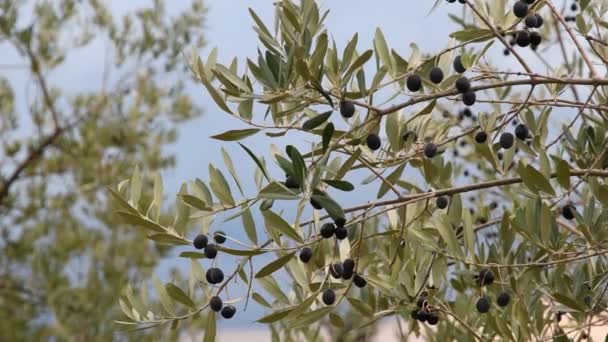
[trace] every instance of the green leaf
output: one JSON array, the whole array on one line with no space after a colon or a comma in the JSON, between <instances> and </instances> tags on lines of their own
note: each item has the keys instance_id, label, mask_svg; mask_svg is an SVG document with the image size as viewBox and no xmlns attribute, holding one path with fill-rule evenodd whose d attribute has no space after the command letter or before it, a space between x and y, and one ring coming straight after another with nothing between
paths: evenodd
<instances>
[{"instance_id":1,"label":"green leaf","mask_svg":"<svg viewBox=\"0 0 608 342\"><path fill-rule=\"evenodd\" d=\"M362 315L368 317L372 317L374 313L374 311L371 306L367 304L360 300L356 299L352 297L347 297L347 299L353 307L357 311Z\"/></svg>"},{"instance_id":2,"label":"green leaf","mask_svg":"<svg viewBox=\"0 0 608 342\"><path fill-rule=\"evenodd\" d=\"M237 186L239 189L240 193L244 196L244 194L239 177L234 167L232 160L230 156L223 147L221 149L222 155L224 162Z\"/></svg>"},{"instance_id":3,"label":"green leaf","mask_svg":"<svg viewBox=\"0 0 608 342\"><path fill-rule=\"evenodd\" d=\"M127 212L119 211L115 213L121 218L124 223L130 224L136 226L142 227L148 229L158 232L166 232L166 229L157 223L150 220L139 215L134 215Z\"/></svg>"},{"instance_id":4,"label":"green leaf","mask_svg":"<svg viewBox=\"0 0 608 342\"><path fill-rule=\"evenodd\" d=\"M192 207L199 210L204 211L211 211L212 209L205 201L195 196L191 195L179 195L183 202Z\"/></svg>"},{"instance_id":5,"label":"green leaf","mask_svg":"<svg viewBox=\"0 0 608 342\"><path fill-rule=\"evenodd\" d=\"M294 200L300 198L297 194L286 187L282 184L278 182L270 182L267 186L260 190L258 197L268 199L290 200Z\"/></svg>"},{"instance_id":6,"label":"green leaf","mask_svg":"<svg viewBox=\"0 0 608 342\"><path fill-rule=\"evenodd\" d=\"M198 65L198 72L199 78L209 93L212 98L219 107L227 113L232 114L232 112L224 100L219 92L215 89L206 76L204 71L204 67L200 58L200 56L197 61Z\"/></svg>"},{"instance_id":7,"label":"green leaf","mask_svg":"<svg viewBox=\"0 0 608 342\"><path fill-rule=\"evenodd\" d=\"M462 220L462 200L460 194L456 194L452 196L451 195L448 211L448 215L452 224L454 225L458 225Z\"/></svg>"},{"instance_id":8,"label":"green leaf","mask_svg":"<svg viewBox=\"0 0 608 342\"><path fill-rule=\"evenodd\" d=\"M588 180L588 184L591 191L594 196L600 203L606 207L608 207L608 185L606 184L600 184L596 178L590 177Z\"/></svg>"},{"instance_id":9,"label":"green leaf","mask_svg":"<svg viewBox=\"0 0 608 342\"><path fill-rule=\"evenodd\" d=\"M327 150L331 141L334 131L334 127L333 123L329 122L325 127L323 131L322 138L322 145L324 154Z\"/></svg>"},{"instance_id":10,"label":"green leaf","mask_svg":"<svg viewBox=\"0 0 608 342\"><path fill-rule=\"evenodd\" d=\"M270 229L275 230L296 241L303 244L303 239L297 231L280 216L269 210L266 211L262 212L264 219L266 227Z\"/></svg>"},{"instance_id":11,"label":"green leaf","mask_svg":"<svg viewBox=\"0 0 608 342\"><path fill-rule=\"evenodd\" d=\"M450 33L450 37L462 42L463 41L477 40L478 38L487 37L485 38L489 39L493 37L492 31L487 29L469 29L467 30L458 31L451 34Z\"/></svg>"},{"instance_id":12,"label":"green leaf","mask_svg":"<svg viewBox=\"0 0 608 342\"><path fill-rule=\"evenodd\" d=\"M534 183L537 188L546 193L554 196L555 192L548 179L541 173L532 166L528 164L525 169L525 175L529 180L530 182Z\"/></svg>"},{"instance_id":13,"label":"green leaf","mask_svg":"<svg viewBox=\"0 0 608 342\"><path fill-rule=\"evenodd\" d=\"M183 238L172 234L158 233L160 234L154 234L147 236L148 238L149 239L154 241L160 244L179 245L188 245L191 243L190 242Z\"/></svg>"},{"instance_id":14,"label":"green leaf","mask_svg":"<svg viewBox=\"0 0 608 342\"><path fill-rule=\"evenodd\" d=\"M224 65L217 64L214 70L215 73L218 73L226 79L232 84L238 88L246 93L250 93L251 91L246 83L234 73L229 69L223 66Z\"/></svg>"},{"instance_id":15,"label":"green leaf","mask_svg":"<svg viewBox=\"0 0 608 342\"><path fill-rule=\"evenodd\" d=\"M206 257L204 253L200 252L184 251L179 254L179 257L195 259L205 259Z\"/></svg>"},{"instance_id":16,"label":"green leaf","mask_svg":"<svg viewBox=\"0 0 608 342\"><path fill-rule=\"evenodd\" d=\"M316 322L324 317L331 312L335 308L332 306L328 306L317 310L306 313L302 315L296 320L290 323L288 326L289 329L293 329L308 326Z\"/></svg>"},{"instance_id":17,"label":"green leaf","mask_svg":"<svg viewBox=\"0 0 608 342\"><path fill-rule=\"evenodd\" d=\"M436 228L444 241L445 241L451 254L464 258L464 256L459 244L454 230L447 215L443 214L434 220L436 224Z\"/></svg>"},{"instance_id":18,"label":"green leaf","mask_svg":"<svg viewBox=\"0 0 608 342\"><path fill-rule=\"evenodd\" d=\"M203 342L214 342L216 338L216 321L215 312L213 312L209 310L210 312L208 313L206 326L205 327L205 333L204 337Z\"/></svg>"},{"instance_id":19,"label":"green leaf","mask_svg":"<svg viewBox=\"0 0 608 342\"><path fill-rule=\"evenodd\" d=\"M267 276L273 273L281 268L286 264L294 257L295 253L296 252L292 252L292 253L287 254L273 261L266 265L255 274L255 278L262 278Z\"/></svg>"},{"instance_id":20,"label":"green leaf","mask_svg":"<svg viewBox=\"0 0 608 342\"><path fill-rule=\"evenodd\" d=\"M335 220L339 218L345 219L345 215L343 210L340 205L331 198L327 196L319 195L313 195L311 198L324 208L331 217Z\"/></svg>"},{"instance_id":21,"label":"green leaf","mask_svg":"<svg viewBox=\"0 0 608 342\"><path fill-rule=\"evenodd\" d=\"M403 163L398 167L387 177L386 178L387 182L388 182L393 185L398 181L402 174L404 169L405 169L406 163ZM377 198L380 198L386 194L390 189L390 187L385 182L381 182L380 185L377 196Z\"/></svg>"},{"instance_id":22,"label":"green leaf","mask_svg":"<svg viewBox=\"0 0 608 342\"><path fill-rule=\"evenodd\" d=\"M374 47L382 64L386 66L390 69L392 64L390 58L388 47L386 41L382 32L378 27L375 32L374 41Z\"/></svg>"},{"instance_id":23,"label":"green leaf","mask_svg":"<svg viewBox=\"0 0 608 342\"><path fill-rule=\"evenodd\" d=\"M351 191L355 188L350 182L342 180L337 180L323 179L322 181L328 185L337 189L345 191Z\"/></svg>"},{"instance_id":24,"label":"green leaf","mask_svg":"<svg viewBox=\"0 0 608 342\"><path fill-rule=\"evenodd\" d=\"M226 141L235 141L240 140L258 133L261 129L253 128L236 130L231 130L215 135L210 137L217 140Z\"/></svg>"},{"instance_id":25,"label":"green leaf","mask_svg":"<svg viewBox=\"0 0 608 342\"><path fill-rule=\"evenodd\" d=\"M555 300L564 305L568 307L577 311L584 312L585 310L585 306L574 299L571 298L561 293L557 292L556 292L551 295L555 298Z\"/></svg>"},{"instance_id":26,"label":"green leaf","mask_svg":"<svg viewBox=\"0 0 608 342\"><path fill-rule=\"evenodd\" d=\"M218 250L219 250L227 254L238 256L251 256L260 255L266 253L266 251L257 249L251 249L241 250L233 249L221 246L218 246Z\"/></svg>"},{"instance_id":27,"label":"green leaf","mask_svg":"<svg viewBox=\"0 0 608 342\"><path fill-rule=\"evenodd\" d=\"M175 285L171 283L166 283L165 288L170 297L179 302L183 304L192 308L196 309L196 306L192 299L178 287Z\"/></svg>"},{"instance_id":28,"label":"green leaf","mask_svg":"<svg viewBox=\"0 0 608 342\"><path fill-rule=\"evenodd\" d=\"M330 313L329 317L332 325L338 328L342 328L346 325L345 324L341 317L338 315L334 313Z\"/></svg>"},{"instance_id":29,"label":"green leaf","mask_svg":"<svg viewBox=\"0 0 608 342\"><path fill-rule=\"evenodd\" d=\"M244 145L240 143L238 144L245 150L258 166L265 177L270 183L270 179L263 164L262 164L252 151Z\"/></svg>"},{"instance_id":30,"label":"green leaf","mask_svg":"<svg viewBox=\"0 0 608 342\"><path fill-rule=\"evenodd\" d=\"M128 213L136 215L140 215L140 213L127 202L127 201L123 199L121 195L113 189L109 187L106 187L114 201L120 208L126 210Z\"/></svg>"},{"instance_id":31,"label":"green leaf","mask_svg":"<svg viewBox=\"0 0 608 342\"><path fill-rule=\"evenodd\" d=\"M137 209L139 204L139 201L141 193L141 188L142 186L140 173L139 166L136 165L133 172L132 176L130 180L130 198L129 202L133 207Z\"/></svg>"},{"instance_id":32,"label":"green leaf","mask_svg":"<svg viewBox=\"0 0 608 342\"><path fill-rule=\"evenodd\" d=\"M348 66L351 62L353 56L356 50L356 46L358 42L358 33L355 33L353 37L347 44L343 52L342 56L341 67L341 71L344 71Z\"/></svg>"},{"instance_id":33,"label":"green leaf","mask_svg":"<svg viewBox=\"0 0 608 342\"><path fill-rule=\"evenodd\" d=\"M292 145L288 145L286 148L288 154L292 162L294 172L294 176L296 180L302 189L304 189L305 182L307 173L307 170L305 162L302 156L298 150L294 147Z\"/></svg>"},{"instance_id":34,"label":"green leaf","mask_svg":"<svg viewBox=\"0 0 608 342\"><path fill-rule=\"evenodd\" d=\"M567 162L561 159L557 159L556 162L556 170L557 178L556 176L557 181L563 189L569 190L571 185L570 182L570 170L569 166Z\"/></svg>"},{"instance_id":35,"label":"green leaf","mask_svg":"<svg viewBox=\"0 0 608 342\"><path fill-rule=\"evenodd\" d=\"M370 49L362 53L350 66L345 74L345 75L349 75L365 64L373 55L373 51Z\"/></svg>"},{"instance_id":36,"label":"green leaf","mask_svg":"<svg viewBox=\"0 0 608 342\"><path fill-rule=\"evenodd\" d=\"M357 149L342 166L338 172L337 173L335 179L341 179L346 175L348 171L350 171L352 167L363 151L361 149Z\"/></svg>"},{"instance_id":37,"label":"green leaf","mask_svg":"<svg viewBox=\"0 0 608 342\"><path fill-rule=\"evenodd\" d=\"M244 229L248 237L253 243L257 245L258 241L255 223L252 216L251 211L248 207L247 209L243 211L242 218Z\"/></svg>"},{"instance_id":38,"label":"green leaf","mask_svg":"<svg viewBox=\"0 0 608 342\"><path fill-rule=\"evenodd\" d=\"M291 309L288 309L276 311L257 320L256 322L260 323L269 324L277 321L282 319L288 315L293 309L294 308L289 308Z\"/></svg>"},{"instance_id":39,"label":"green leaf","mask_svg":"<svg viewBox=\"0 0 608 342\"><path fill-rule=\"evenodd\" d=\"M153 278L153 284L162 306L169 314L174 315L174 306L165 288L162 284L159 278L154 273Z\"/></svg>"},{"instance_id":40,"label":"green leaf","mask_svg":"<svg viewBox=\"0 0 608 342\"><path fill-rule=\"evenodd\" d=\"M233 198L228 184L225 178L221 172L210 164L209 166L210 184L211 189L223 205L233 207L235 203Z\"/></svg>"},{"instance_id":41,"label":"green leaf","mask_svg":"<svg viewBox=\"0 0 608 342\"><path fill-rule=\"evenodd\" d=\"M330 110L316 116L310 119L303 123L302 128L304 130L305 130L309 131L321 125L326 121L328 120L331 115L332 115L333 111Z\"/></svg>"}]
</instances>

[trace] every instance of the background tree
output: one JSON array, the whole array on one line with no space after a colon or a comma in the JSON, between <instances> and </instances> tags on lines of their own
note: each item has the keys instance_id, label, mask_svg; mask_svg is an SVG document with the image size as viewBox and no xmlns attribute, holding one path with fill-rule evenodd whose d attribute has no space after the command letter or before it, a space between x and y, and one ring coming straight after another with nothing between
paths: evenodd
<instances>
[{"instance_id":1,"label":"background tree","mask_svg":"<svg viewBox=\"0 0 608 342\"><path fill-rule=\"evenodd\" d=\"M236 59L226 66L217 63L215 51L204 61L193 53L188 65L221 110L249 125L212 137L231 142L261 133L280 142L288 134L302 134L316 141L310 146L269 147L276 168L259 156L260 146L240 145L255 171L256 192L246 195L240 181L243 164L237 172L228 153L224 161L233 181L212 165L208 183L196 179L180 192L182 211L194 210L191 216L201 227L201 235L188 237L184 229L149 215L147 203L135 201L142 181L138 173L111 192L123 222L149 229L154 241L203 249L180 253L192 266L189 282L154 283L160 303L147 305L132 294L119 298L128 323L145 329L188 320L205 325L205 340L215 339L217 315L230 318L252 300L269 311L259 322L270 323L274 340L316 340L325 332L345 340L365 339L379 319L397 316L402 337L423 333L430 341L584 339L596 325L606 325L608 184L607 134L607 1L564 2L560 7L555 0L497 1L465 0L436 1L433 6L455 6L463 15L450 17L463 28L451 34L445 49L427 54L411 43L409 58L389 46L378 28L371 50L359 51L357 34L339 50L322 24L327 15L311 0L276 2L275 26L267 25L251 11L261 45L257 55L238 66ZM234 222L239 217L250 242L237 241L230 230L208 234L212 221ZM339 191L358 191L366 200L355 206L341 207ZM228 289L246 287L242 300L232 300ZM252 261L272 254L271 261L254 268ZM253 217L259 212L265 229L256 229ZM560 64L548 63L547 56L560 56ZM516 68L509 68L505 61L516 61ZM225 266L232 257L236 259L229 270Z\"/></svg>"},{"instance_id":2,"label":"background tree","mask_svg":"<svg viewBox=\"0 0 608 342\"><path fill-rule=\"evenodd\" d=\"M121 316L114 300L126 282L147 279L166 249L138 243L143 237L142 233L120 228L110 210L104 186L130 175L135 163L153 172L172 167L175 158L165 152L164 147L176 140L176 127L198 115L201 111L183 90L190 77L182 62L182 47L200 47L203 43L202 29L205 10L201 1L189 1L187 10L171 18L161 0L116 17L104 1L20 1L0 1L0 42L3 56L13 56L11 63L1 65L0 84L0 218L0 340L13 341L54 339L75 341L112 340L116 327L111 321ZM103 45L105 64L89 66L98 71L99 78L70 87L61 81L62 74L86 52ZM28 74L27 89L20 88L22 78L17 73ZM151 196L151 191L143 191L142 200ZM159 218L161 208L159 204L154 211ZM157 336L161 331L148 331Z\"/></svg>"}]
</instances>

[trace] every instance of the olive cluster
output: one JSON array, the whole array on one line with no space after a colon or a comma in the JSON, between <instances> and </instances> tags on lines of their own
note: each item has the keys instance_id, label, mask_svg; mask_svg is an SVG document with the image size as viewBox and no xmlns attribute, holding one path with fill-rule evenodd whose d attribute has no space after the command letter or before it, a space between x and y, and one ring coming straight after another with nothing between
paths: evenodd
<instances>
[{"instance_id":1,"label":"olive cluster","mask_svg":"<svg viewBox=\"0 0 608 342\"><path fill-rule=\"evenodd\" d=\"M205 257L211 259L215 259L218 253L218 248L216 244L222 244L226 242L226 234L222 231L216 231L212 237L215 243L209 243L208 235L202 234L197 235L193 241L193 246L197 249L203 249ZM216 312L221 312L221 316L227 319L232 318L236 312L236 308L232 305L223 305L223 302L221 298L217 296L212 296L209 301L209 305L210 309ZM219 267L211 267L206 272L205 276L208 283L214 285L222 283L224 279L224 273Z\"/></svg>"}]
</instances>

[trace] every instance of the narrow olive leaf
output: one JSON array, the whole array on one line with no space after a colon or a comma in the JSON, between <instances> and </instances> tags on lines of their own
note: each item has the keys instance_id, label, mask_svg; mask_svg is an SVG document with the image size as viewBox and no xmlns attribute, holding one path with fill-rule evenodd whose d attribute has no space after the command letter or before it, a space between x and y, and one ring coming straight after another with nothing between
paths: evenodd
<instances>
[{"instance_id":1,"label":"narrow olive leaf","mask_svg":"<svg viewBox=\"0 0 608 342\"><path fill-rule=\"evenodd\" d=\"M448 215L452 224L455 225L459 225L462 220L462 200L460 194L457 194L450 197L450 201L448 211Z\"/></svg>"},{"instance_id":2,"label":"narrow olive leaf","mask_svg":"<svg viewBox=\"0 0 608 342\"><path fill-rule=\"evenodd\" d=\"M204 337L203 342L215 342L216 338L216 316L215 312L210 311L208 314L205 329L205 333Z\"/></svg>"},{"instance_id":3,"label":"narrow olive leaf","mask_svg":"<svg viewBox=\"0 0 608 342\"><path fill-rule=\"evenodd\" d=\"M136 165L133 172L132 176L130 180L130 197L129 202L133 207L137 209L139 201L141 194L141 189L142 185L139 166Z\"/></svg>"},{"instance_id":4,"label":"narrow olive leaf","mask_svg":"<svg viewBox=\"0 0 608 342\"><path fill-rule=\"evenodd\" d=\"M324 317L331 312L335 308L332 306L327 306L329 307L324 307L320 309L306 313L302 315L296 320L292 322L287 327L291 329L308 326L318 321Z\"/></svg>"},{"instance_id":5,"label":"narrow olive leaf","mask_svg":"<svg viewBox=\"0 0 608 342\"><path fill-rule=\"evenodd\" d=\"M119 211L115 213L120 217L123 222L134 226L138 226L158 232L166 232L166 229L157 223L152 221L145 218L140 215L134 215L127 212Z\"/></svg>"},{"instance_id":6,"label":"narrow olive leaf","mask_svg":"<svg viewBox=\"0 0 608 342\"><path fill-rule=\"evenodd\" d=\"M206 257L204 253L198 252L184 251L179 254L179 257L194 259L205 259Z\"/></svg>"},{"instance_id":7,"label":"narrow olive leaf","mask_svg":"<svg viewBox=\"0 0 608 342\"><path fill-rule=\"evenodd\" d=\"M194 180L193 187L193 192L199 196L201 196L201 199L205 201L208 205L212 205L213 203L213 198L211 192L207 186L203 181L198 178Z\"/></svg>"},{"instance_id":8,"label":"narrow olive leaf","mask_svg":"<svg viewBox=\"0 0 608 342\"><path fill-rule=\"evenodd\" d=\"M345 323L342 318L338 315L334 313L330 313L329 318L332 325L338 328L343 328L345 325Z\"/></svg>"},{"instance_id":9,"label":"narrow olive leaf","mask_svg":"<svg viewBox=\"0 0 608 342\"><path fill-rule=\"evenodd\" d=\"M267 276L273 273L281 268L286 264L294 257L295 253L296 252L292 252L292 253L287 254L271 262L263 267L255 274L255 278L262 278Z\"/></svg>"},{"instance_id":10,"label":"narrow olive leaf","mask_svg":"<svg viewBox=\"0 0 608 342\"><path fill-rule=\"evenodd\" d=\"M132 214L139 215L139 212L134 208L125 200L124 200L120 194L113 189L109 187L106 187L114 201L121 209L123 209Z\"/></svg>"},{"instance_id":11,"label":"narrow olive leaf","mask_svg":"<svg viewBox=\"0 0 608 342\"><path fill-rule=\"evenodd\" d=\"M332 98L331 97L327 92L323 90L321 86L315 83L313 83L312 86L327 100L329 104L332 108L334 107L334 103Z\"/></svg>"},{"instance_id":12,"label":"narrow olive leaf","mask_svg":"<svg viewBox=\"0 0 608 342\"><path fill-rule=\"evenodd\" d=\"M266 253L266 251L257 249L253 249L241 250L233 249L221 246L218 246L218 249L223 252L227 254L238 256L251 256L260 255Z\"/></svg>"},{"instance_id":13,"label":"narrow olive leaf","mask_svg":"<svg viewBox=\"0 0 608 342\"><path fill-rule=\"evenodd\" d=\"M252 299L259 304L267 308L272 308L272 306L263 296L256 292L255 291L252 295Z\"/></svg>"},{"instance_id":14,"label":"narrow olive leaf","mask_svg":"<svg viewBox=\"0 0 608 342\"><path fill-rule=\"evenodd\" d=\"M372 317L374 313L374 311L371 306L367 304L362 301L352 297L346 297L349 302L353 307L357 311L362 315L368 317Z\"/></svg>"},{"instance_id":15,"label":"narrow olive leaf","mask_svg":"<svg viewBox=\"0 0 608 342\"><path fill-rule=\"evenodd\" d=\"M362 151L361 149L357 149L342 166L337 173L335 179L342 179L347 173L347 172L351 170L351 168L359 157L361 155Z\"/></svg>"},{"instance_id":16,"label":"narrow olive leaf","mask_svg":"<svg viewBox=\"0 0 608 342\"><path fill-rule=\"evenodd\" d=\"M278 164L284 172L288 175L292 176L294 175L294 171L292 163L288 160L282 156L278 154L275 154L274 157Z\"/></svg>"},{"instance_id":17,"label":"narrow olive leaf","mask_svg":"<svg viewBox=\"0 0 608 342\"><path fill-rule=\"evenodd\" d=\"M386 179L387 182L393 185L398 181L402 174L406 166L406 163L403 163L393 171ZM390 187L385 182L381 182L380 185L377 196L377 198L380 198L384 196L390 189Z\"/></svg>"},{"instance_id":18,"label":"narrow olive leaf","mask_svg":"<svg viewBox=\"0 0 608 342\"><path fill-rule=\"evenodd\" d=\"M329 118L333 112L334 111L327 111L314 117L310 119L303 123L302 128L304 130L310 131L311 130L319 126L329 119Z\"/></svg>"},{"instance_id":19,"label":"narrow olive leaf","mask_svg":"<svg viewBox=\"0 0 608 342\"><path fill-rule=\"evenodd\" d=\"M340 205L331 198L327 196L319 195L312 195L312 199L321 205L334 220L339 219L344 219L345 215L343 210Z\"/></svg>"},{"instance_id":20,"label":"narrow olive leaf","mask_svg":"<svg viewBox=\"0 0 608 342\"><path fill-rule=\"evenodd\" d=\"M475 232L473 226L473 219L471 214L468 210L464 210L462 214L463 216L463 233L465 245L469 253L469 257L472 258L475 254Z\"/></svg>"},{"instance_id":21,"label":"narrow olive leaf","mask_svg":"<svg viewBox=\"0 0 608 342\"><path fill-rule=\"evenodd\" d=\"M231 158L227 151L222 147L221 149L222 155L224 162L237 186L242 196L244 196L244 192L239 178Z\"/></svg>"},{"instance_id":22,"label":"narrow olive leaf","mask_svg":"<svg viewBox=\"0 0 608 342\"><path fill-rule=\"evenodd\" d=\"M326 152L328 148L335 129L333 123L329 122L325 127L322 134L322 148L324 153Z\"/></svg>"},{"instance_id":23,"label":"narrow olive leaf","mask_svg":"<svg viewBox=\"0 0 608 342\"><path fill-rule=\"evenodd\" d=\"M258 194L259 198L269 199L276 200L274 199L281 200L295 200L299 198L298 194L292 191L279 182L270 182L266 187L262 188Z\"/></svg>"},{"instance_id":24,"label":"narrow olive leaf","mask_svg":"<svg viewBox=\"0 0 608 342\"><path fill-rule=\"evenodd\" d=\"M345 191L350 191L354 190L355 187L350 182L342 180L337 180L323 179L322 181L328 185L337 189Z\"/></svg>"},{"instance_id":25,"label":"narrow olive leaf","mask_svg":"<svg viewBox=\"0 0 608 342\"><path fill-rule=\"evenodd\" d=\"M448 216L444 214L435 219L436 228L444 241L445 241L451 254L456 255L462 258L464 257L462 250L459 244L454 230Z\"/></svg>"},{"instance_id":26,"label":"narrow olive leaf","mask_svg":"<svg viewBox=\"0 0 608 342\"><path fill-rule=\"evenodd\" d=\"M603 205L608 208L608 185L604 184L600 184L596 178L591 178L588 180L588 184L594 197Z\"/></svg>"},{"instance_id":27,"label":"narrow olive leaf","mask_svg":"<svg viewBox=\"0 0 608 342\"><path fill-rule=\"evenodd\" d=\"M556 166L557 182L565 189L570 189L571 184L570 183L570 169L568 163L561 159L558 159L557 162Z\"/></svg>"},{"instance_id":28,"label":"narrow olive leaf","mask_svg":"<svg viewBox=\"0 0 608 342\"><path fill-rule=\"evenodd\" d=\"M203 211L211 211L212 209L205 201L195 196L191 195L178 195L181 200L188 205L196 209Z\"/></svg>"},{"instance_id":29,"label":"narrow olive leaf","mask_svg":"<svg viewBox=\"0 0 608 342\"><path fill-rule=\"evenodd\" d=\"M374 47L379 58L383 65L388 67L390 70L392 64L390 58L388 47L384 36L380 28L376 28L374 40Z\"/></svg>"},{"instance_id":30,"label":"narrow olive leaf","mask_svg":"<svg viewBox=\"0 0 608 342\"><path fill-rule=\"evenodd\" d=\"M210 185L211 189L223 205L231 207L235 205L235 203L231 193L230 188L226 180L221 171L220 171L212 165L210 163L209 167Z\"/></svg>"},{"instance_id":31,"label":"narrow olive leaf","mask_svg":"<svg viewBox=\"0 0 608 342\"><path fill-rule=\"evenodd\" d=\"M245 150L258 166L265 177L270 183L270 178L268 175L264 166L251 150L244 145L240 143L238 144Z\"/></svg>"},{"instance_id":32,"label":"narrow olive leaf","mask_svg":"<svg viewBox=\"0 0 608 342\"><path fill-rule=\"evenodd\" d=\"M304 311L308 310L312 304L317 298L318 297L318 293L314 293L301 302L296 306L294 308L286 318L287 319L285 320L290 322L294 320L298 320L301 315ZM306 285L307 287L307 282Z\"/></svg>"},{"instance_id":33,"label":"narrow olive leaf","mask_svg":"<svg viewBox=\"0 0 608 342\"><path fill-rule=\"evenodd\" d=\"M172 315L174 315L174 306L165 288L156 274L154 274L153 277L153 284L162 306L165 311Z\"/></svg>"},{"instance_id":34,"label":"narrow olive leaf","mask_svg":"<svg viewBox=\"0 0 608 342\"><path fill-rule=\"evenodd\" d=\"M171 283L166 283L165 288L170 297L179 302L183 304L192 308L196 308L195 304L190 297L183 292L180 288L175 285Z\"/></svg>"},{"instance_id":35,"label":"narrow olive leaf","mask_svg":"<svg viewBox=\"0 0 608 342\"><path fill-rule=\"evenodd\" d=\"M359 56L350 66L345 74L349 75L365 64L373 55L373 51L370 49L368 49Z\"/></svg>"},{"instance_id":36,"label":"narrow olive leaf","mask_svg":"<svg viewBox=\"0 0 608 342\"><path fill-rule=\"evenodd\" d=\"M139 321L138 317L134 316L132 308L122 299L119 299L119 304L123 313L134 321Z\"/></svg>"},{"instance_id":37,"label":"narrow olive leaf","mask_svg":"<svg viewBox=\"0 0 608 342\"><path fill-rule=\"evenodd\" d=\"M561 293L557 292L556 292L551 295L555 298L555 300L564 305L570 308L581 312L585 311L585 308L583 304L576 301L576 300L569 297Z\"/></svg>"},{"instance_id":38,"label":"narrow olive leaf","mask_svg":"<svg viewBox=\"0 0 608 342\"><path fill-rule=\"evenodd\" d=\"M527 164L525 171L526 177L530 179L532 183L533 183L542 191L546 193L554 196L555 192L548 179L541 173L532 166Z\"/></svg>"},{"instance_id":39,"label":"narrow olive leaf","mask_svg":"<svg viewBox=\"0 0 608 342\"><path fill-rule=\"evenodd\" d=\"M292 161L294 173L293 177L294 176L299 185L303 188L307 173L307 170L305 162L302 156L298 150L293 145L287 145L286 149L289 156Z\"/></svg>"},{"instance_id":40,"label":"narrow olive leaf","mask_svg":"<svg viewBox=\"0 0 608 342\"><path fill-rule=\"evenodd\" d=\"M314 51L311 55L310 60L310 65L313 70L318 69L321 65L326 54L328 46L328 36L326 32L324 32L319 35L317 39L317 43Z\"/></svg>"},{"instance_id":41,"label":"narrow olive leaf","mask_svg":"<svg viewBox=\"0 0 608 342\"><path fill-rule=\"evenodd\" d=\"M198 58L199 73L198 71L199 78L209 93L212 98L221 109L230 114L232 114L232 112L224 100L219 92L215 89L206 76L204 72L204 68L201 60Z\"/></svg>"},{"instance_id":42,"label":"narrow olive leaf","mask_svg":"<svg viewBox=\"0 0 608 342\"><path fill-rule=\"evenodd\" d=\"M247 208L247 209L243 211L242 218L244 229L248 237L253 243L257 245L258 241L255 222L254 223L253 217L249 208Z\"/></svg>"},{"instance_id":43,"label":"narrow olive leaf","mask_svg":"<svg viewBox=\"0 0 608 342\"><path fill-rule=\"evenodd\" d=\"M355 33L353 37L347 44L343 52L342 57L340 68L342 72L346 69L351 62L353 56L356 50L356 46L358 42L358 33Z\"/></svg>"},{"instance_id":44,"label":"narrow olive leaf","mask_svg":"<svg viewBox=\"0 0 608 342\"><path fill-rule=\"evenodd\" d=\"M290 238L300 243L303 243L303 240L299 233L289 224L281 217L270 210L262 211L266 227L273 230L277 231Z\"/></svg>"},{"instance_id":45,"label":"narrow olive leaf","mask_svg":"<svg viewBox=\"0 0 608 342\"><path fill-rule=\"evenodd\" d=\"M288 309L276 311L257 320L256 322L260 323L269 324L277 321L282 319L288 315L293 309L294 308L289 308L291 309Z\"/></svg>"},{"instance_id":46,"label":"narrow olive leaf","mask_svg":"<svg viewBox=\"0 0 608 342\"><path fill-rule=\"evenodd\" d=\"M189 245L190 243L188 240L172 234L158 233L160 234L156 234L148 235L148 239L155 241L155 242L160 244L177 245Z\"/></svg>"},{"instance_id":47,"label":"narrow olive leaf","mask_svg":"<svg viewBox=\"0 0 608 342\"><path fill-rule=\"evenodd\" d=\"M467 41L472 40L483 41L478 39L484 38L488 39L492 38L492 31L485 29L467 29L469 30L464 30L451 33L450 37L455 39L459 41Z\"/></svg>"},{"instance_id":48,"label":"narrow olive leaf","mask_svg":"<svg viewBox=\"0 0 608 342\"><path fill-rule=\"evenodd\" d=\"M253 127L249 129L235 130L231 130L215 135L210 137L217 140L226 141L237 141L253 135L259 132L261 130Z\"/></svg>"},{"instance_id":49,"label":"narrow olive leaf","mask_svg":"<svg viewBox=\"0 0 608 342\"><path fill-rule=\"evenodd\" d=\"M225 78L232 84L241 90L247 93L251 93L251 90L247 84L239 77L229 69L223 66L224 65L217 64L214 70L213 71L220 74Z\"/></svg>"}]
</instances>

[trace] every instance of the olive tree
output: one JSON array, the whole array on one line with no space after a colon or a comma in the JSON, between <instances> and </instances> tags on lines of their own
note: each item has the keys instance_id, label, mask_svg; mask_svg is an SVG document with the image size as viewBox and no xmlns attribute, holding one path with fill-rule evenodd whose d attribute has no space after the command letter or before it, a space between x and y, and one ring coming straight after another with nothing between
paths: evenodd
<instances>
[{"instance_id":1,"label":"olive tree","mask_svg":"<svg viewBox=\"0 0 608 342\"><path fill-rule=\"evenodd\" d=\"M449 16L462 28L450 34L442 51L425 52L412 42L407 58L401 47L391 48L378 28L369 49L360 49L357 33L340 50L323 24L329 13L312 0L276 2L274 26L264 22L250 9L260 46L252 58L221 65L215 49L205 60L193 52L188 61L190 69L221 111L244 125L212 137L237 146L233 154L224 153L225 171L211 164L207 183L199 178L181 187L175 219L159 220L153 213L163 195L158 178L152 201L138 201L143 179L138 173L109 190L122 222L146 229L153 243L185 246L176 261L191 265L189 282L153 280L157 300L142 301L138 293L128 293L118 299L126 317L121 323L137 329L192 324L203 327L206 342L215 339L217 319L235 318L252 300L268 312L256 322L269 324L274 341L316 340L329 335L335 340L365 340L382 318L396 317L401 338L421 334L431 341L581 339L596 325L606 324L608 209L608 134L608 21L608 1L580 1L564 6L556 0L497 1L467 0L436 1L428 7L451 6L458 15ZM295 134L313 141L309 146L247 144L247 137L262 137L280 145ZM252 177L257 189L251 193L243 190L242 177ZM245 289L242 299L230 299L230 288ZM189 232L181 222L193 220L197 233ZM343 191L359 204L345 206ZM560 64L545 63L549 54L560 60ZM235 239L241 228L249 242ZM233 260L228 270L218 260Z\"/></svg>"},{"instance_id":2,"label":"olive tree","mask_svg":"<svg viewBox=\"0 0 608 342\"><path fill-rule=\"evenodd\" d=\"M0 175L0 341L53 340L60 341L107 341L113 338L116 327L112 321L123 315L114 300L126 282L147 279L167 249L138 243L143 237L143 233L122 228L110 208L104 186L131 175L134 162L153 173L174 165L174 157L165 151L165 146L176 140L177 126L201 114L201 110L183 88L192 79L182 57L182 46L200 46L204 43L202 33L205 8L200 1L182 2L185 12L170 16L162 0L118 12L102 1L37 1L14 0L0 2ZM77 65L86 65L90 77L84 83L74 70ZM151 197L152 191L145 191L141 198ZM66 74L77 78L66 81ZM157 336L161 331L147 331Z\"/></svg>"}]
</instances>

